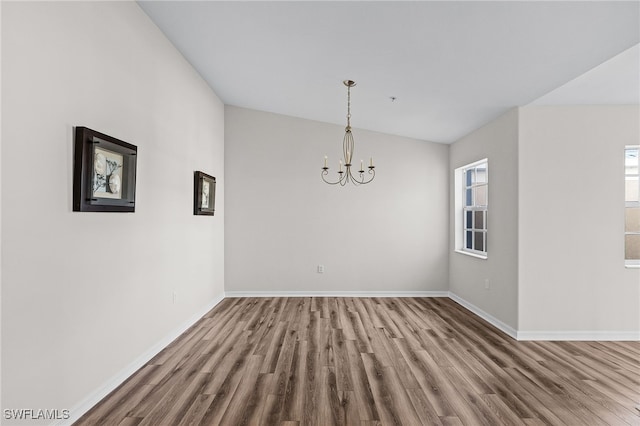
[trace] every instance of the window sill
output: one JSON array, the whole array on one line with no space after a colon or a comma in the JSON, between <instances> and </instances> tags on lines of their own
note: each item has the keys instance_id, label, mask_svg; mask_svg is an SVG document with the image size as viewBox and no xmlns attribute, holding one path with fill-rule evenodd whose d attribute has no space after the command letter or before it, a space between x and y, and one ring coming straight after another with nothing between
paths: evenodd
<instances>
[{"instance_id":1,"label":"window sill","mask_svg":"<svg viewBox=\"0 0 640 426\"><path fill-rule=\"evenodd\" d=\"M466 251L460 250L455 250L456 253L462 254L468 256L486 260L488 257L487 255L483 255L472 253Z\"/></svg>"},{"instance_id":2,"label":"window sill","mask_svg":"<svg viewBox=\"0 0 640 426\"><path fill-rule=\"evenodd\" d=\"M640 269L640 264L636 263L632 264L625 264L625 268L630 269Z\"/></svg>"}]
</instances>

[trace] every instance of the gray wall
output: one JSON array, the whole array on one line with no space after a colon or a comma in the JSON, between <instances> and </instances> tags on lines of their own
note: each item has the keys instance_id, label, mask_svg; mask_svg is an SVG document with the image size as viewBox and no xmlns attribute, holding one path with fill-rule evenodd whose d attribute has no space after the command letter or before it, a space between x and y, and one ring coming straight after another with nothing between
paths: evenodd
<instances>
[{"instance_id":1,"label":"gray wall","mask_svg":"<svg viewBox=\"0 0 640 426\"><path fill-rule=\"evenodd\" d=\"M630 338L640 332L640 270L624 268L624 145L638 145L640 138L640 109L636 106L603 106L565 107L521 107L520 115L519 286L519 327L521 332L533 337L553 338L548 332L596 332L586 338L596 338L598 332L624 332L620 337Z\"/></svg>"},{"instance_id":2,"label":"gray wall","mask_svg":"<svg viewBox=\"0 0 640 426\"><path fill-rule=\"evenodd\" d=\"M134 2L2 2L2 405L6 408L72 408L155 344L223 294L224 262L223 104ZM135 214L72 212L73 128L80 124L138 145L137 203ZM202 170L219 177L216 217L196 217L192 215L193 170Z\"/></svg>"},{"instance_id":3,"label":"gray wall","mask_svg":"<svg viewBox=\"0 0 640 426\"><path fill-rule=\"evenodd\" d=\"M450 250L449 286L451 292L515 330L519 339L634 339L640 330L640 270L624 268L624 177L623 170L624 146L639 143L638 106L557 106L553 107L527 107L515 109L450 146L450 170L452 182L454 169L488 156L489 161L489 252L487 260L470 257ZM454 225L452 220L450 242L454 241ZM488 277L491 287L486 290L484 282Z\"/></svg>"},{"instance_id":4,"label":"gray wall","mask_svg":"<svg viewBox=\"0 0 640 426\"><path fill-rule=\"evenodd\" d=\"M450 241L452 245L450 250L449 287L451 292L514 329L518 327L517 301L518 297L518 109L512 109L494 121L468 135L450 146L450 174L451 188L450 193L454 194L453 181L454 169L484 158L488 158L489 178L488 225L488 259L480 259L453 251L454 223L450 222ZM489 289L485 288L485 279L489 279ZM453 195L450 204L450 210L454 209Z\"/></svg>"},{"instance_id":5,"label":"gray wall","mask_svg":"<svg viewBox=\"0 0 640 426\"><path fill-rule=\"evenodd\" d=\"M355 188L330 186L322 182L320 174L324 156L328 155L332 178L336 170L345 127L286 116L228 106L225 110L225 157L227 193L225 235L225 288L227 292L248 291L316 292L321 291L446 291L448 278L448 146L378 133L354 129L355 148L354 159L357 164L373 155L378 175L372 184ZM317 274L317 264L325 265L325 274Z\"/></svg>"}]
</instances>

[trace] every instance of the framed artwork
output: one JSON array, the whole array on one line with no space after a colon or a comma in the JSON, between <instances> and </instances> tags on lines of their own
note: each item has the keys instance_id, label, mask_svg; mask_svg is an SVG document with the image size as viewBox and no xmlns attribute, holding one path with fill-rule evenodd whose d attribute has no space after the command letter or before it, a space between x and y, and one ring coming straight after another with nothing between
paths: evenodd
<instances>
[{"instance_id":1,"label":"framed artwork","mask_svg":"<svg viewBox=\"0 0 640 426\"><path fill-rule=\"evenodd\" d=\"M199 171L194 171L194 215L214 215L215 207L215 198L216 178L214 177Z\"/></svg>"},{"instance_id":2,"label":"framed artwork","mask_svg":"<svg viewBox=\"0 0 640 426\"><path fill-rule=\"evenodd\" d=\"M137 147L128 143L85 127L78 126L75 131L74 173L73 178L73 211L102 212L135 212L135 200Z\"/></svg>"}]
</instances>

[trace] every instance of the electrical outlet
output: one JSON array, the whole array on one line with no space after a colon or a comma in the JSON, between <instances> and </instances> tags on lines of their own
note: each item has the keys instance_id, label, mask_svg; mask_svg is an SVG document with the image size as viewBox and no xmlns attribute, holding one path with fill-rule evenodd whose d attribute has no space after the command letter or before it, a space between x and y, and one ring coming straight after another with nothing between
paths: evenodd
<instances>
[{"instance_id":1,"label":"electrical outlet","mask_svg":"<svg viewBox=\"0 0 640 426\"><path fill-rule=\"evenodd\" d=\"M485 287L485 289L490 289L490 280L487 278L486 277L484 281Z\"/></svg>"},{"instance_id":2,"label":"electrical outlet","mask_svg":"<svg viewBox=\"0 0 640 426\"><path fill-rule=\"evenodd\" d=\"M325 272L325 266L323 265L318 265L317 268L317 273L320 273L321 274Z\"/></svg>"}]
</instances>

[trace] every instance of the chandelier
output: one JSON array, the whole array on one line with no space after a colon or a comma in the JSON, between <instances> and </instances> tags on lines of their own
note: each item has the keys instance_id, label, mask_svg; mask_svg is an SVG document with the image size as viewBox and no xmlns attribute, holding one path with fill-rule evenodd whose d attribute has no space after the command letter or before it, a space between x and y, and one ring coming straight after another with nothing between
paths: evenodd
<instances>
[{"instance_id":1,"label":"chandelier","mask_svg":"<svg viewBox=\"0 0 640 426\"><path fill-rule=\"evenodd\" d=\"M329 168L327 165L327 156L324 157L324 165L322 168L321 176L324 182L331 185L339 184L344 187L349 181L356 185L371 183L375 176L375 167L371 156L368 168L368 176L365 176L364 163L362 159L360 162L360 170L352 172L352 160L354 152L354 141L351 129L350 120L351 116L350 109L350 89L357 84L351 80L346 80L342 82L347 88L348 93L347 100L347 124L343 141L343 158L339 162L338 179L335 181L330 181L325 178L329 172Z\"/></svg>"}]
</instances>

